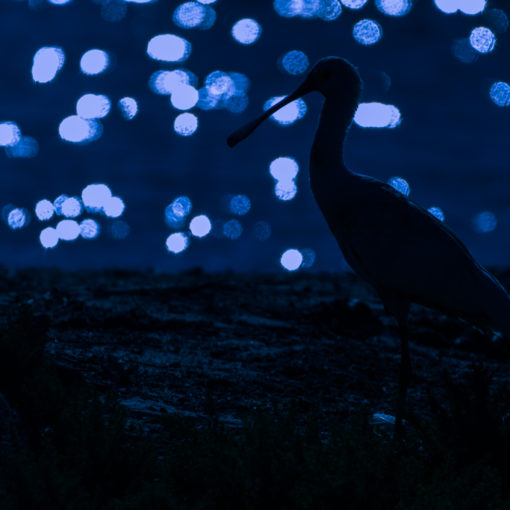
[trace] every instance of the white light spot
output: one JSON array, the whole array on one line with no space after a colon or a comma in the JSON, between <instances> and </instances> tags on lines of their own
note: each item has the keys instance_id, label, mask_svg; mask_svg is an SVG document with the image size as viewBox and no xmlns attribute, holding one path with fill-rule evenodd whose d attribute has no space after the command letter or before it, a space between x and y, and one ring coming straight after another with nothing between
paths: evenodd
<instances>
[{"instance_id":1,"label":"white light spot","mask_svg":"<svg viewBox=\"0 0 510 510\"><path fill-rule=\"evenodd\" d=\"M293 199L297 193L297 187L294 181L287 182L285 181L279 181L275 184L274 193L278 199L284 201L288 201Z\"/></svg>"},{"instance_id":2,"label":"white light spot","mask_svg":"<svg viewBox=\"0 0 510 510\"><path fill-rule=\"evenodd\" d=\"M61 47L42 47L34 54L31 72L33 81L37 83L47 83L53 80L58 72L64 64L65 59L65 55Z\"/></svg>"},{"instance_id":3,"label":"white light spot","mask_svg":"<svg viewBox=\"0 0 510 510\"><path fill-rule=\"evenodd\" d=\"M209 5L214 3L217 1L215 0L196 0L200 3L205 5Z\"/></svg>"},{"instance_id":4,"label":"white light spot","mask_svg":"<svg viewBox=\"0 0 510 510\"><path fill-rule=\"evenodd\" d=\"M81 195L82 201L88 211L97 212L102 210L112 197L111 189L105 184L100 183L98 184L91 184L86 186L82 191Z\"/></svg>"},{"instance_id":5,"label":"white light spot","mask_svg":"<svg viewBox=\"0 0 510 510\"><path fill-rule=\"evenodd\" d=\"M497 225L497 219L494 213L488 211L484 211L474 216L473 220L474 226L477 231L481 233L487 233L491 232L495 230Z\"/></svg>"},{"instance_id":6,"label":"white light spot","mask_svg":"<svg viewBox=\"0 0 510 510\"><path fill-rule=\"evenodd\" d=\"M124 213L125 205L123 201L120 197L113 196L108 198L103 205L103 210L105 215L112 218L117 218L119 217Z\"/></svg>"},{"instance_id":7,"label":"white light spot","mask_svg":"<svg viewBox=\"0 0 510 510\"><path fill-rule=\"evenodd\" d=\"M13 122L0 122L0 146L4 146L6 147L13 146L19 142L21 138L21 132L18 126Z\"/></svg>"},{"instance_id":8,"label":"white light spot","mask_svg":"<svg viewBox=\"0 0 510 510\"><path fill-rule=\"evenodd\" d=\"M76 107L77 115L84 119L104 118L110 111L111 103L108 97L104 95L89 94L85 94L77 102Z\"/></svg>"},{"instance_id":9,"label":"white light spot","mask_svg":"<svg viewBox=\"0 0 510 510\"><path fill-rule=\"evenodd\" d=\"M306 115L307 107L303 99L300 98L293 101L276 112L269 117L280 125L289 125L302 118ZM277 96L266 101L264 105L264 110L268 109L286 97L287 96Z\"/></svg>"},{"instance_id":10,"label":"white light spot","mask_svg":"<svg viewBox=\"0 0 510 510\"><path fill-rule=\"evenodd\" d=\"M161 61L172 62L181 62L187 59L191 52L191 44L186 40L178 36L171 34L163 34L152 37L150 40L147 47L147 53L152 59Z\"/></svg>"},{"instance_id":11,"label":"white light spot","mask_svg":"<svg viewBox=\"0 0 510 510\"><path fill-rule=\"evenodd\" d=\"M297 162L294 158L288 157L279 157L274 160L270 163L269 170L272 177L277 181L290 182L295 179L299 171L299 166Z\"/></svg>"},{"instance_id":12,"label":"white light spot","mask_svg":"<svg viewBox=\"0 0 510 510\"><path fill-rule=\"evenodd\" d=\"M285 71L292 75L297 75L301 74L305 72L309 65L309 60L305 53L299 50L291 50L284 55L282 59L282 65Z\"/></svg>"},{"instance_id":13,"label":"white light spot","mask_svg":"<svg viewBox=\"0 0 510 510\"><path fill-rule=\"evenodd\" d=\"M244 45L248 45L252 44L258 40L261 34L261 27L258 22L253 19L246 18L238 21L233 25L231 33L233 38L239 43Z\"/></svg>"},{"instance_id":14,"label":"white light spot","mask_svg":"<svg viewBox=\"0 0 510 510\"><path fill-rule=\"evenodd\" d=\"M410 187L407 181L404 179L400 177L392 177L388 180L388 184L401 193L407 197L410 193Z\"/></svg>"},{"instance_id":15,"label":"white light spot","mask_svg":"<svg viewBox=\"0 0 510 510\"><path fill-rule=\"evenodd\" d=\"M428 207L428 212L434 216L441 221L445 221L445 217L444 213L441 208L437 207L430 207L429 209Z\"/></svg>"},{"instance_id":16,"label":"white light spot","mask_svg":"<svg viewBox=\"0 0 510 510\"><path fill-rule=\"evenodd\" d=\"M176 8L173 14L173 20L176 25L182 28L195 28L200 26L204 21L206 17L206 8L201 4L193 1L183 3Z\"/></svg>"},{"instance_id":17,"label":"white light spot","mask_svg":"<svg viewBox=\"0 0 510 510\"><path fill-rule=\"evenodd\" d=\"M53 205L55 209L56 214L59 215L63 215L62 208L63 203L69 198L67 195L63 194L61 195L60 195L54 200Z\"/></svg>"},{"instance_id":18,"label":"white light spot","mask_svg":"<svg viewBox=\"0 0 510 510\"><path fill-rule=\"evenodd\" d=\"M39 148L38 142L34 138L26 136L21 136L20 140L16 144L8 146L5 149L7 156L11 158L30 158L34 157L38 154Z\"/></svg>"},{"instance_id":19,"label":"white light spot","mask_svg":"<svg viewBox=\"0 0 510 510\"><path fill-rule=\"evenodd\" d=\"M185 85L190 85L190 80L188 74L183 70L177 69L170 71L164 71L162 70L154 72L149 79L149 86L153 92L163 95L170 95L178 86Z\"/></svg>"},{"instance_id":20,"label":"white light spot","mask_svg":"<svg viewBox=\"0 0 510 510\"><path fill-rule=\"evenodd\" d=\"M316 258L316 254L315 251L309 248L306 248L302 250L301 251L303 257L303 261L300 267L307 268L311 267L314 263Z\"/></svg>"},{"instance_id":21,"label":"white light spot","mask_svg":"<svg viewBox=\"0 0 510 510\"><path fill-rule=\"evenodd\" d=\"M510 85L505 82L495 82L490 89L490 98L497 106L504 107L510 106Z\"/></svg>"},{"instance_id":22,"label":"white light spot","mask_svg":"<svg viewBox=\"0 0 510 510\"><path fill-rule=\"evenodd\" d=\"M288 271L294 271L298 269L301 265L303 261L303 257L300 251L296 249L287 249L281 256L280 260L280 264Z\"/></svg>"},{"instance_id":23,"label":"white light spot","mask_svg":"<svg viewBox=\"0 0 510 510\"><path fill-rule=\"evenodd\" d=\"M394 128L401 124L401 114L396 106L375 102L369 103L360 103L356 112L355 111L354 122L359 126L365 128Z\"/></svg>"},{"instance_id":24,"label":"white light spot","mask_svg":"<svg viewBox=\"0 0 510 510\"><path fill-rule=\"evenodd\" d=\"M336 20L340 16L342 12L342 8L339 0L322 0L319 5L319 7L315 14L316 16L324 21L332 21Z\"/></svg>"},{"instance_id":25,"label":"white light spot","mask_svg":"<svg viewBox=\"0 0 510 510\"><path fill-rule=\"evenodd\" d=\"M188 136L193 135L196 131L198 127L198 119L195 114L189 113L182 113L175 118L174 125L174 131L178 134L182 136Z\"/></svg>"},{"instance_id":26,"label":"white light spot","mask_svg":"<svg viewBox=\"0 0 510 510\"><path fill-rule=\"evenodd\" d=\"M166 244L167 250L172 253L177 254L182 252L188 247L189 243L189 238L185 233L181 232L177 232L172 234L167 237Z\"/></svg>"},{"instance_id":27,"label":"white light spot","mask_svg":"<svg viewBox=\"0 0 510 510\"><path fill-rule=\"evenodd\" d=\"M376 22L372 20L368 19L363 19L356 23L353 28L353 35L356 41L363 45L371 45L377 43L381 39L382 35L382 27Z\"/></svg>"},{"instance_id":28,"label":"white light spot","mask_svg":"<svg viewBox=\"0 0 510 510\"><path fill-rule=\"evenodd\" d=\"M80 234L80 227L78 223L74 220L61 220L56 226L56 230L59 240L72 241L78 238Z\"/></svg>"},{"instance_id":29,"label":"white light spot","mask_svg":"<svg viewBox=\"0 0 510 510\"><path fill-rule=\"evenodd\" d=\"M165 209L165 218L166 222L169 226L174 227L179 226L185 218L187 216L188 216L192 209L192 203L188 196L179 196L172 201Z\"/></svg>"},{"instance_id":30,"label":"white light spot","mask_svg":"<svg viewBox=\"0 0 510 510\"><path fill-rule=\"evenodd\" d=\"M130 97L122 97L118 102L118 106L124 119L129 120L133 119L137 115L138 111L138 106L137 102L134 98Z\"/></svg>"},{"instance_id":31,"label":"white light spot","mask_svg":"<svg viewBox=\"0 0 510 510\"><path fill-rule=\"evenodd\" d=\"M85 219L79 224L81 237L85 239L93 239L97 238L100 232L100 226L95 220L91 219Z\"/></svg>"},{"instance_id":32,"label":"white light spot","mask_svg":"<svg viewBox=\"0 0 510 510\"><path fill-rule=\"evenodd\" d=\"M170 101L173 107L179 110L187 110L194 107L197 103L199 99L199 94L196 88L190 85L180 85L175 87L171 95Z\"/></svg>"},{"instance_id":33,"label":"white light spot","mask_svg":"<svg viewBox=\"0 0 510 510\"><path fill-rule=\"evenodd\" d=\"M74 143L86 143L95 140L101 136L102 132L102 127L99 122L91 119L84 119L76 115L72 115L65 118L59 125L59 135L63 140Z\"/></svg>"},{"instance_id":34,"label":"white light spot","mask_svg":"<svg viewBox=\"0 0 510 510\"><path fill-rule=\"evenodd\" d=\"M91 49L83 54L80 60L80 67L82 72L87 75L95 75L100 74L108 68L109 64L109 58L108 54L104 51L99 49Z\"/></svg>"},{"instance_id":35,"label":"white light spot","mask_svg":"<svg viewBox=\"0 0 510 510\"><path fill-rule=\"evenodd\" d=\"M41 231L39 236L39 240L41 244L44 248L52 248L56 247L59 241L59 237L56 229L51 227L47 227Z\"/></svg>"},{"instance_id":36,"label":"white light spot","mask_svg":"<svg viewBox=\"0 0 510 510\"><path fill-rule=\"evenodd\" d=\"M376 7L383 13L390 16L402 16L407 14L410 10L412 5L411 0L376 0Z\"/></svg>"},{"instance_id":37,"label":"white light spot","mask_svg":"<svg viewBox=\"0 0 510 510\"><path fill-rule=\"evenodd\" d=\"M28 218L27 214L24 209L18 208L13 208L9 213L7 217L7 222L9 227L14 230L20 229L28 224Z\"/></svg>"},{"instance_id":38,"label":"white light spot","mask_svg":"<svg viewBox=\"0 0 510 510\"><path fill-rule=\"evenodd\" d=\"M251 201L247 196L243 195L237 195L232 197L230 201L229 208L232 213L239 215L244 215L248 213L251 207Z\"/></svg>"},{"instance_id":39,"label":"white light spot","mask_svg":"<svg viewBox=\"0 0 510 510\"><path fill-rule=\"evenodd\" d=\"M60 214L66 217L70 218L74 218L80 215L82 211L82 207L81 203L79 199L75 197L69 197L64 200L61 205L61 212Z\"/></svg>"},{"instance_id":40,"label":"white light spot","mask_svg":"<svg viewBox=\"0 0 510 510\"><path fill-rule=\"evenodd\" d=\"M489 29L485 27L477 27L472 30L469 39L471 46L478 52L483 54L491 52L494 48L496 43L496 38L493 32Z\"/></svg>"},{"instance_id":41,"label":"white light spot","mask_svg":"<svg viewBox=\"0 0 510 510\"><path fill-rule=\"evenodd\" d=\"M341 0L343 5L348 8L353 9L358 9L362 8L366 4L368 0Z\"/></svg>"},{"instance_id":42,"label":"white light spot","mask_svg":"<svg viewBox=\"0 0 510 510\"><path fill-rule=\"evenodd\" d=\"M38 201L35 207L35 213L37 217L40 221L45 221L51 219L55 213L55 209L52 202L46 199Z\"/></svg>"},{"instance_id":43,"label":"white light spot","mask_svg":"<svg viewBox=\"0 0 510 510\"><path fill-rule=\"evenodd\" d=\"M459 0L434 0L436 7L444 13L447 14L452 14L458 11L458 4Z\"/></svg>"},{"instance_id":44,"label":"white light spot","mask_svg":"<svg viewBox=\"0 0 510 510\"><path fill-rule=\"evenodd\" d=\"M212 227L209 218L205 215L200 215L195 217L190 221L190 225L189 227L192 234L196 237L200 238L204 237L210 233Z\"/></svg>"},{"instance_id":45,"label":"white light spot","mask_svg":"<svg viewBox=\"0 0 510 510\"><path fill-rule=\"evenodd\" d=\"M49 2L50 3L54 5L65 5L71 2L71 0L48 0Z\"/></svg>"},{"instance_id":46,"label":"white light spot","mask_svg":"<svg viewBox=\"0 0 510 510\"><path fill-rule=\"evenodd\" d=\"M486 6L487 2L486 0L459 0L459 10L465 14L470 15L475 15L479 14L483 12Z\"/></svg>"},{"instance_id":47,"label":"white light spot","mask_svg":"<svg viewBox=\"0 0 510 510\"><path fill-rule=\"evenodd\" d=\"M229 239L234 240L238 239L242 235L243 229L242 225L237 219L232 219L224 223L223 228L223 235Z\"/></svg>"}]
</instances>

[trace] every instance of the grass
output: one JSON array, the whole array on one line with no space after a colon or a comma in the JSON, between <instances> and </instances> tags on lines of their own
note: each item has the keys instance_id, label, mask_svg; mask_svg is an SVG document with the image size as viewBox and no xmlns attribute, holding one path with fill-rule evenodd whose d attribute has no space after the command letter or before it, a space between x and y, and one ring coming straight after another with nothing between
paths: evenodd
<instances>
[{"instance_id":1,"label":"grass","mask_svg":"<svg viewBox=\"0 0 510 510\"><path fill-rule=\"evenodd\" d=\"M57 510L214 509L259 510L263 508L287 509L440 510L510 509L510 392L503 386L495 393L489 392L490 374L476 366L463 382L455 382L445 375L443 401L430 398L432 420L417 425L398 448L386 437L377 434L370 424L370 410L362 410L347 423L320 423L315 409L305 417L304 426L297 426L296 409L253 412L236 435L223 427L214 414L214 402L210 403L209 426L198 428L191 419L165 414L161 415L162 434L151 437L128 425L122 408L112 395L102 397L76 374L58 367L43 355L48 324L25 307L0 335L0 391L17 411L20 423L12 426L11 445L0 452L0 507L4 510Z\"/></svg>"}]
</instances>

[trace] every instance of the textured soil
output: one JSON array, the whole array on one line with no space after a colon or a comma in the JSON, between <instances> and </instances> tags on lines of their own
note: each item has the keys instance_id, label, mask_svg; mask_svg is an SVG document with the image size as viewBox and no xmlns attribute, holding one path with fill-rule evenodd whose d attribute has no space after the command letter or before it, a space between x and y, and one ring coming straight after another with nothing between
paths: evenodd
<instances>
[{"instance_id":1,"label":"textured soil","mask_svg":"<svg viewBox=\"0 0 510 510\"><path fill-rule=\"evenodd\" d=\"M212 405L225 425L235 428L241 425L243 416L255 408L286 407L293 403L303 412L318 404L322 416L345 418L362 406L373 412L393 413L400 355L396 323L385 313L380 301L370 288L351 274L297 274L263 275L226 273L208 274L198 270L179 274L122 271L66 272L39 269L16 271L0 270L0 320L3 326L18 307L29 304L36 314L47 316L50 324L46 354L58 364L79 373L101 391L113 391L127 410L129 419L141 424L147 431L155 428L155 417L165 411L206 420ZM473 328L459 320L416 306L411 312L413 378L408 395L409 408L417 415L427 415L429 393L441 399L445 371L455 379L461 377L477 363L483 363L493 374L493 385L508 381L510 372L510 357L506 342ZM504 284L510 282L507 275L499 274Z\"/></svg>"}]
</instances>

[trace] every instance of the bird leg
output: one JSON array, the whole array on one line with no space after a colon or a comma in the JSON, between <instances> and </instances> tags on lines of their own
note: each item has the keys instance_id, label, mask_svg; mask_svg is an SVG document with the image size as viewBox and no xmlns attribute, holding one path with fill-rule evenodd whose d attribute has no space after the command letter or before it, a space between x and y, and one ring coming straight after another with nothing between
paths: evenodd
<instances>
[{"instance_id":1,"label":"bird leg","mask_svg":"<svg viewBox=\"0 0 510 510\"><path fill-rule=\"evenodd\" d=\"M408 332L407 321L399 320L399 327L401 350L401 360L400 367L399 388L397 398L395 425L393 439L396 441L400 441L403 435L403 416L405 412L405 402L411 374L411 366L408 342Z\"/></svg>"}]
</instances>

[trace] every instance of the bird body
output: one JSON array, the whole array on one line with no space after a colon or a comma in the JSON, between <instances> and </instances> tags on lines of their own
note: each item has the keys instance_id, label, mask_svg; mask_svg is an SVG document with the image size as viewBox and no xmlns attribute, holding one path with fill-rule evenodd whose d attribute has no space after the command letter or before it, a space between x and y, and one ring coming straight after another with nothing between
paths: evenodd
<instances>
[{"instance_id":1,"label":"bird body","mask_svg":"<svg viewBox=\"0 0 510 510\"><path fill-rule=\"evenodd\" d=\"M355 68L346 60L336 57L329 57L319 61L299 87L291 94L257 118L232 134L226 142L232 147L248 136L268 117L283 106L312 91L319 91L325 99L310 155L310 185L317 203L346 260L353 270L373 286L381 298L387 311L395 316L399 324L401 341L402 357L396 428L401 428L403 405L410 377L407 319L410 303L416 303L464 318L478 325L490 326L510 337L510 298L503 286L475 260L466 247L450 229L425 209L385 183L371 177L352 172L345 167L343 160L343 142L359 102L361 80Z\"/></svg>"}]
</instances>

